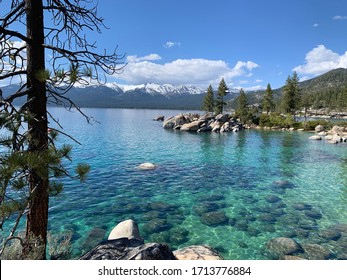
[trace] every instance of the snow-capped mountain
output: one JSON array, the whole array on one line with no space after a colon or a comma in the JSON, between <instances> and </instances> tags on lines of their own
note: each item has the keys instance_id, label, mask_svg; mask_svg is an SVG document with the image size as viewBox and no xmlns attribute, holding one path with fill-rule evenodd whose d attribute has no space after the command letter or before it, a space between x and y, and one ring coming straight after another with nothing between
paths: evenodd
<instances>
[{"instance_id":1,"label":"snow-capped mountain","mask_svg":"<svg viewBox=\"0 0 347 280\"><path fill-rule=\"evenodd\" d=\"M76 85L64 96L69 98L77 105L81 107L102 107L125 108L142 108L177 109L200 109L205 95L205 91L203 89L193 86L175 86L167 84L161 85L150 83L138 85L119 85L115 83L105 83L107 84L93 85ZM2 88L4 96L8 96L15 91L10 85ZM16 103L22 104L26 101L24 97Z\"/></svg>"},{"instance_id":2,"label":"snow-capped mountain","mask_svg":"<svg viewBox=\"0 0 347 280\"><path fill-rule=\"evenodd\" d=\"M170 84L165 84L161 85L150 83L143 84L137 85L118 85L114 83L107 83L106 86L110 88L114 89L118 91L121 89L124 93L135 91L143 91L152 95L153 94L171 95L178 94L201 94L205 92L206 91L202 89L194 86L183 86L185 85L174 86Z\"/></svg>"}]
</instances>

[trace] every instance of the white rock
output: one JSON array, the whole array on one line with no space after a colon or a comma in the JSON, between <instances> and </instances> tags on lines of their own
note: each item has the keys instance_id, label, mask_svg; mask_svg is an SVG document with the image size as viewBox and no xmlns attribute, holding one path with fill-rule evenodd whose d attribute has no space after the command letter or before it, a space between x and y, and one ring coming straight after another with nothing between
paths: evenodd
<instances>
[{"instance_id":1,"label":"white rock","mask_svg":"<svg viewBox=\"0 0 347 280\"><path fill-rule=\"evenodd\" d=\"M322 140L322 138L321 137L317 135L314 135L308 138L311 140Z\"/></svg>"},{"instance_id":2,"label":"white rock","mask_svg":"<svg viewBox=\"0 0 347 280\"><path fill-rule=\"evenodd\" d=\"M140 164L137 168L143 170L152 170L157 168L157 165L154 164L149 162L144 163Z\"/></svg>"},{"instance_id":3,"label":"white rock","mask_svg":"<svg viewBox=\"0 0 347 280\"><path fill-rule=\"evenodd\" d=\"M140 240L142 240L138 226L136 222L130 219L122 222L121 222L115 226L111 232L108 237L108 240L123 238L133 239L134 238Z\"/></svg>"}]
</instances>

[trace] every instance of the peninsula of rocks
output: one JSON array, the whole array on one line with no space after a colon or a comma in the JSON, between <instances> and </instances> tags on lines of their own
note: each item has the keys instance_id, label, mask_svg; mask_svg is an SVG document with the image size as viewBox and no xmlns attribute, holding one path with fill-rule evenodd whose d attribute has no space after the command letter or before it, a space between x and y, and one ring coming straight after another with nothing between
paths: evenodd
<instances>
[{"instance_id":1,"label":"peninsula of rocks","mask_svg":"<svg viewBox=\"0 0 347 280\"><path fill-rule=\"evenodd\" d=\"M171 129L184 131L205 132L209 131L222 133L225 132L236 132L242 129L251 128L248 126L243 124L229 115L230 114L221 114L215 115L212 113L207 113L201 116L197 114L192 114L181 114L167 118L168 119L164 120L163 127L166 129Z\"/></svg>"}]
</instances>

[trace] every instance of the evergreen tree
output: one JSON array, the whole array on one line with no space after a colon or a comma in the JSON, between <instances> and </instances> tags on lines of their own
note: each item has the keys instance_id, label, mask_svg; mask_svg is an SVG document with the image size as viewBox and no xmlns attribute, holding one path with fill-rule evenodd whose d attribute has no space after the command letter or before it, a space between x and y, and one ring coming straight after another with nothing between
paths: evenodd
<instances>
[{"instance_id":1,"label":"evergreen tree","mask_svg":"<svg viewBox=\"0 0 347 280\"><path fill-rule=\"evenodd\" d=\"M99 72L117 73L119 56L115 52L98 54L96 44L88 42L84 31L97 30L99 33L104 26L103 19L97 16L97 6L90 0L65 1L61 0L19 0L0 1L0 81L9 83L13 80L20 80L20 88L8 96L0 98L0 129L6 132L0 140L0 229L11 216L14 223L0 253L11 239L20 239L23 247L23 258L45 259L46 255L49 196L59 194L64 186L58 181L60 177L67 176L74 178L84 179L90 167L82 164L77 166L75 175L69 172L63 165L63 159L71 160L70 153L72 147L65 145L61 148L57 148L54 143L58 133L68 135L60 130L59 122L50 113L47 107L48 103L75 108L83 114L65 94L76 82L86 84L90 82L101 82ZM25 238L18 236L17 231L21 217L26 217ZM26 103L19 107L13 105L21 96L26 98ZM48 115L59 128L49 127ZM49 59L49 70L45 67ZM68 65L70 69L63 69L64 65Z\"/></svg>"},{"instance_id":2,"label":"evergreen tree","mask_svg":"<svg viewBox=\"0 0 347 280\"><path fill-rule=\"evenodd\" d=\"M237 110L236 112L239 117L241 122L244 123L248 120L249 111L248 104L248 100L246 95L243 89L240 89L237 105Z\"/></svg>"},{"instance_id":3,"label":"evergreen tree","mask_svg":"<svg viewBox=\"0 0 347 280\"><path fill-rule=\"evenodd\" d=\"M226 102L224 101L224 97L228 94L229 90L224 80L224 78L222 78L219 84L218 90L217 93L217 97L215 106L215 110L216 114L220 114L223 113L224 105L226 105Z\"/></svg>"},{"instance_id":4,"label":"evergreen tree","mask_svg":"<svg viewBox=\"0 0 347 280\"><path fill-rule=\"evenodd\" d=\"M273 98L273 92L269 83L268 84L266 90L264 94L262 102L263 110L268 114L274 110L274 106L275 106Z\"/></svg>"},{"instance_id":5,"label":"evergreen tree","mask_svg":"<svg viewBox=\"0 0 347 280\"><path fill-rule=\"evenodd\" d=\"M282 109L284 113L288 113L294 116L295 118L296 109L297 111L300 107L301 97L301 92L299 86L299 80L297 75L295 71L292 77L288 76L286 83L283 89L282 108Z\"/></svg>"},{"instance_id":6,"label":"evergreen tree","mask_svg":"<svg viewBox=\"0 0 347 280\"><path fill-rule=\"evenodd\" d=\"M203 110L207 112L213 112L214 110L214 93L213 89L211 85L209 85L206 95L203 101L202 111Z\"/></svg>"}]
</instances>

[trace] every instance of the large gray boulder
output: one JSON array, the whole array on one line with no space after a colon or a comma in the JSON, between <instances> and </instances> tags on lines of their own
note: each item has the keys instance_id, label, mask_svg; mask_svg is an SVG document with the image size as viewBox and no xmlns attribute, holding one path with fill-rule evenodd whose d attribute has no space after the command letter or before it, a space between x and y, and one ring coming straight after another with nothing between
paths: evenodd
<instances>
[{"instance_id":1,"label":"large gray boulder","mask_svg":"<svg viewBox=\"0 0 347 280\"><path fill-rule=\"evenodd\" d=\"M173 253L178 260L223 260L223 257L215 250L211 247L207 245L199 245L197 246L191 246L180 249L173 252Z\"/></svg>"},{"instance_id":2,"label":"large gray boulder","mask_svg":"<svg viewBox=\"0 0 347 280\"><path fill-rule=\"evenodd\" d=\"M142 240L123 238L118 239L107 240L100 243L95 247L85 254L78 259L83 260L174 260L176 259L169 247L165 244L154 243L150 243L144 244Z\"/></svg>"},{"instance_id":3,"label":"large gray boulder","mask_svg":"<svg viewBox=\"0 0 347 280\"><path fill-rule=\"evenodd\" d=\"M279 259L285 255L290 255L298 253L303 252L303 249L301 245L293 239L284 237L277 237L279 238L274 238L267 242L266 245L266 250L268 254L272 257L276 259Z\"/></svg>"}]
</instances>

